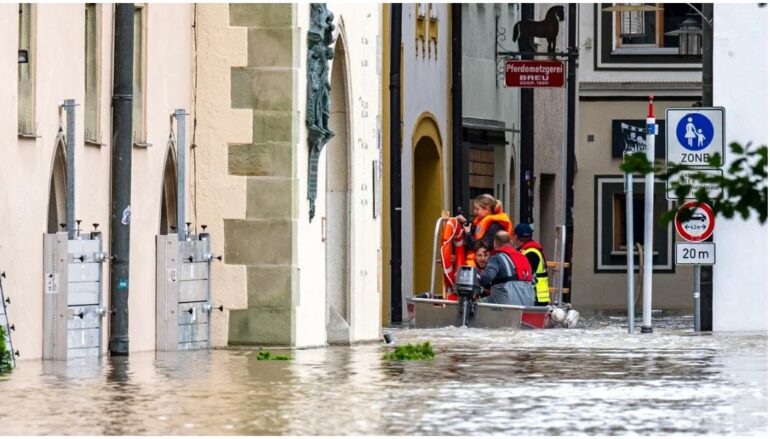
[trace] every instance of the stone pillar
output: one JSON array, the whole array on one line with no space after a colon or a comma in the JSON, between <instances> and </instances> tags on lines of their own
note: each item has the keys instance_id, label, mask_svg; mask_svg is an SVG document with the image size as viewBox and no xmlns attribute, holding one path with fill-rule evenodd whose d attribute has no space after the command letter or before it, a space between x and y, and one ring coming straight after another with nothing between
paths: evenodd
<instances>
[{"instance_id":1,"label":"stone pillar","mask_svg":"<svg viewBox=\"0 0 770 439\"><path fill-rule=\"evenodd\" d=\"M296 89L299 57L294 48L297 35L294 4L229 4L230 25L248 28L248 57L246 67L231 67L231 107L239 109L250 109L253 113L253 135L250 143L228 145L228 174L246 177L246 210L244 219L226 219L224 225L226 263L244 265L247 273L247 309L231 311L229 323L229 344L258 344L293 345L295 341L295 308L297 293L297 180L294 166L298 133L297 121L293 119L299 107L293 93Z\"/></svg>"}]
</instances>

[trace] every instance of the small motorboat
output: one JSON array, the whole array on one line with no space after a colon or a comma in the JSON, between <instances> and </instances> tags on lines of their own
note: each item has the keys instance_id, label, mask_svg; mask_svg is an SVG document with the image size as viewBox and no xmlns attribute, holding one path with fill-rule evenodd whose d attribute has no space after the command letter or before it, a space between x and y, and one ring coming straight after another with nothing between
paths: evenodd
<instances>
[{"instance_id":1,"label":"small motorboat","mask_svg":"<svg viewBox=\"0 0 770 439\"><path fill-rule=\"evenodd\" d=\"M579 313L568 304L541 306L523 306L480 302L481 287L478 283L478 271L473 267L463 265L458 273L455 288L458 297L457 301L426 296L407 299L413 304L414 318L413 323L416 328L436 328L450 326L461 326L483 328L543 329L560 327L575 328L579 319Z\"/></svg>"},{"instance_id":2,"label":"small motorboat","mask_svg":"<svg viewBox=\"0 0 770 439\"><path fill-rule=\"evenodd\" d=\"M541 329L562 327L575 328L579 319L579 313L568 303L562 302L562 276L559 277L559 284L556 295L552 294L552 304L547 306L525 306L505 304L484 303L479 301L482 289L479 283L478 272L475 267L464 265L458 268L452 283L449 287L458 300L449 300L445 296L447 286L445 285L440 297L435 297L431 291L412 298L408 298L410 315L413 313L413 326L417 328L436 328L450 326L460 326L486 328ZM435 257L440 240L439 234L449 219L445 212L436 224L433 253ZM440 259L434 259L431 269L431 288L436 284L436 265L446 263ZM563 241L564 231L562 225L557 231L557 248L563 256ZM568 265L561 263L553 263L558 267ZM452 242L441 242L442 247Z\"/></svg>"}]
</instances>

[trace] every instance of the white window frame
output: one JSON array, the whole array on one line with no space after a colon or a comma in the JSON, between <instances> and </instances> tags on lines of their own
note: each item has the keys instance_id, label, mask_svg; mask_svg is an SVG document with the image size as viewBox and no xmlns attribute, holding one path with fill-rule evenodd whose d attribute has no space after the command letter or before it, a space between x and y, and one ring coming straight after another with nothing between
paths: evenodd
<instances>
[{"instance_id":1,"label":"white window frame","mask_svg":"<svg viewBox=\"0 0 770 439\"><path fill-rule=\"evenodd\" d=\"M102 83L101 79L102 69L102 46L101 42L102 32L101 26L103 9L103 5L96 3L86 3L84 6L85 24L85 42L84 46L85 60L85 69L86 75L85 80L84 113L84 143L99 146L103 146L102 140L103 134L101 131L101 101ZM88 90L89 86L88 81L88 69L89 53L88 40L89 24L86 12L90 5L93 5L94 44L91 55L93 56L94 69L93 76L93 95L89 95ZM91 120L87 112L87 108L89 104L89 98L93 99L94 113ZM93 123L93 132L89 132L89 124Z\"/></svg>"},{"instance_id":2,"label":"white window frame","mask_svg":"<svg viewBox=\"0 0 770 439\"><path fill-rule=\"evenodd\" d=\"M36 36L36 4L27 3L29 10L29 40L27 65L29 69L29 98L28 107L24 112L22 109L22 86L20 81L17 84L17 133L20 138L36 138L40 137L37 133L36 106L36 61L37 57ZM21 38L22 28L20 22L18 31L19 39L17 43L18 49L21 50ZM23 67L21 63L18 64L17 80L20 80L19 76ZM21 20L21 10L24 4L19 2L19 20ZM29 118L24 122L22 118Z\"/></svg>"},{"instance_id":3,"label":"white window frame","mask_svg":"<svg viewBox=\"0 0 770 439\"><path fill-rule=\"evenodd\" d=\"M140 119L141 125L138 130L132 128L133 147L144 148L151 146L147 139L147 127L146 123L147 109L147 35L148 11L149 9L147 4L135 4L135 13L141 10L141 26L140 41L138 47L136 44L138 38L135 31L134 40L134 49L139 48L139 59L142 63L139 67L139 74L142 93L138 100L136 94L136 79L137 67L136 65L137 57L134 57L134 90L132 104L132 115L136 115L134 106L137 102L141 104L141 110ZM137 120L133 117L133 127L137 127Z\"/></svg>"}]
</instances>

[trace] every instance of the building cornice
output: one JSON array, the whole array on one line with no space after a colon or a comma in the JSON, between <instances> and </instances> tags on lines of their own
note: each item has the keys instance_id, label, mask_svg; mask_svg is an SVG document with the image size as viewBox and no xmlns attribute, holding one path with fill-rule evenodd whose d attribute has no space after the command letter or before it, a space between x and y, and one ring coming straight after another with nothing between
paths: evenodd
<instances>
[{"instance_id":1,"label":"building cornice","mask_svg":"<svg viewBox=\"0 0 770 439\"><path fill-rule=\"evenodd\" d=\"M702 83L697 81L607 81L605 82L580 82L579 87L579 93L580 97L607 97L630 96L647 96L651 94L658 96L670 96L700 98L702 91Z\"/></svg>"}]
</instances>

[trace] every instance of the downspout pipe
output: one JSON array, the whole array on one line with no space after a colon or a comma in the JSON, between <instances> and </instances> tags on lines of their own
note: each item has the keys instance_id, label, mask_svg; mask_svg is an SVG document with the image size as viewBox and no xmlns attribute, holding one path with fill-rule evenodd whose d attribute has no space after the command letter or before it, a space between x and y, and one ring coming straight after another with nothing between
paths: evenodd
<instances>
[{"instance_id":1,"label":"downspout pipe","mask_svg":"<svg viewBox=\"0 0 770 439\"><path fill-rule=\"evenodd\" d=\"M115 6L114 60L112 132L111 197L110 247L113 258L110 273L110 303L111 309L109 351L112 356L127 356L129 351L128 324L129 265L131 180L132 138L133 53L134 37L134 4L130 4L119 4Z\"/></svg>"},{"instance_id":2,"label":"downspout pipe","mask_svg":"<svg viewBox=\"0 0 770 439\"><path fill-rule=\"evenodd\" d=\"M402 229L401 162L401 85L400 81L401 63L402 15L402 5L394 2L391 6L390 82L389 86L390 102L390 196L391 204L390 208L391 255L391 293L390 297L391 315L391 322L402 322L402 241Z\"/></svg>"},{"instance_id":3,"label":"downspout pipe","mask_svg":"<svg viewBox=\"0 0 770 439\"><path fill-rule=\"evenodd\" d=\"M456 210L455 214L463 214L467 216L470 212L463 211L469 198L468 183L467 162L464 158L463 150L462 105L462 14L463 4L453 3L451 7L452 52L451 93L452 123L452 202Z\"/></svg>"}]
</instances>

